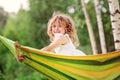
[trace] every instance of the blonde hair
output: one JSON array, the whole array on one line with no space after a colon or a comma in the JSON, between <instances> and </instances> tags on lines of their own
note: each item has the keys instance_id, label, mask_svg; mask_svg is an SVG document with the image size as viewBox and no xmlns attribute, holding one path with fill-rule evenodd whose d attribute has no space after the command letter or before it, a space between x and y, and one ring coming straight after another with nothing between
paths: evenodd
<instances>
[{"instance_id":1,"label":"blonde hair","mask_svg":"<svg viewBox=\"0 0 120 80\"><path fill-rule=\"evenodd\" d=\"M68 34L73 43L76 47L79 45L79 41L75 27L74 23L70 16L66 15L67 14L58 13L54 15L53 16L49 21L48 24L48 28L47 32L49 36L51 41L53 41L54 35L52 33L52 27L57 19L58 20L61 22L59 23L65 25L65 33Z\"/></svg>"}]
</instances>

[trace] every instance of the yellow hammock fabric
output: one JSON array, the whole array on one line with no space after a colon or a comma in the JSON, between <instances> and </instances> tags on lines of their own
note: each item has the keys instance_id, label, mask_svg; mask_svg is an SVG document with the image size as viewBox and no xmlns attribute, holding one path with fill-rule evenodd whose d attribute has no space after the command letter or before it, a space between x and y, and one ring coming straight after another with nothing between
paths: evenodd
<instances>
[{"instance_id":1,"label":"yellow hammock fabric","mask_svg":"<svg viewBox=\"0 0 120 80\"><path fill-rule=\"evenodd\" d=\"M15 42L2 36L0 36L0 40L11 52L16 58L18 53L25 55L25 59L23 61L24 63L40 72L45 75L46 75L48 79L63 80L97 80L114 80L120 77L120 52L113 52L106 54L91 55L83 56L67 56L57 55L52 53L29 47L25 46L21 46L17 47L15 46Z\"/></svg>"}]
</instances>

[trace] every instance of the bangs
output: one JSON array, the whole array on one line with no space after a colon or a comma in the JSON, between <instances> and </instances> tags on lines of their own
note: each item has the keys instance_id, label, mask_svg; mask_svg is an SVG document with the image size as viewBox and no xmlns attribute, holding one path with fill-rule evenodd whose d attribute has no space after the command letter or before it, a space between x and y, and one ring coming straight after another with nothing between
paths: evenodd
<instances>
[{"instance_id":1,"label":"bangs","mask_svg":"<svg viewBox=\"0 0 120 80\"><path fill-rule=\"evenodd\" d=\"M53 21L51 24L53 26L51 27L56 26L56 22L58 22L58 25L61 26L66 26L66 20L61 16L57 16Z\"/></svg>"}]
</instances>

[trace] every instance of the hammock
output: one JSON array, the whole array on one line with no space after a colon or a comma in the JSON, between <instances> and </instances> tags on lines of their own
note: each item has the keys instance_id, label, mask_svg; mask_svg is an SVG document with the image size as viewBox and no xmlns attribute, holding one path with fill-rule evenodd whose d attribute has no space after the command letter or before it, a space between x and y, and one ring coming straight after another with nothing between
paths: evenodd
<instances>
[{"instance_id":1,"label":"hammock","mask_svg":"<svg viewBox=\"0 0 120 80\"><path fill-rule=\"evenodd\" d=\"M0 41L10 50L13 55L17 58L17 54L23 54L25 57L23 61L24 63L38 71L46 76L47 76L47 78L51 80L51 79L70 80L104 80L112 80L117 78L120 77L120 52L111 52L107 54L90 55L84 56L64 56L55 54L50 52L42 51L41 50L29 47L20 45L17 47L15 46L15 42L2 36L0 36Z\"/></svg>"}]
</instances>

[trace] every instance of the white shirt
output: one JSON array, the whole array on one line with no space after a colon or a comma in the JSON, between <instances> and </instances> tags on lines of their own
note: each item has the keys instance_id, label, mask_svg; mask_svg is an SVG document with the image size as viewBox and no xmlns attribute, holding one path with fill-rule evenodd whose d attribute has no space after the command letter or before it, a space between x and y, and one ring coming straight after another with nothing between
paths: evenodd
<instances>
[{"instance_id":1,"label":"white shirt","mask_svg":"<svg viewBox=\"0 0 120 80\"><path fill-rule=\"evenodd\" d=\"M75 48L75 47L70 38L68 34L66 34L64 35L68 38L69 42L68 43L64 45L60 45L59 47L55 48L55 53L58 54L62 55L75 56L86 56L84 55L86 54L81 51ZM56 40L63 34L56 34L54 40Z\"/></svg>"}]
</instances>

